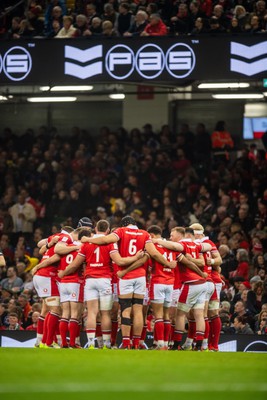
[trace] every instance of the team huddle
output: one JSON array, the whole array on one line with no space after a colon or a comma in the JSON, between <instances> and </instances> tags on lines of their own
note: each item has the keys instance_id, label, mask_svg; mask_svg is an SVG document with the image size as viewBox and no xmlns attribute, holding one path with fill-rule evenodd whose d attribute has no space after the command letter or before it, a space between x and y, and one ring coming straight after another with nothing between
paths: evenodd
<instances>
[{"instance_id":1,"label":"team huddle","mask_svg":"<svg viewBox=\"0 0 267 400\"><path fill-rule=\"evenodd\" d=\"M221 327L221 321L219 317L219 303L222 284L220 273L221 257L214 243L205 236L202 225L195 223L188 228L176 227L171 230L169 240L162 239L162 229L158 226L152 224L146 231L138 228L134 219L130 215L121 219L121 226L110 232L109 222L105 220L98 221L93 232L92 221L83 217L75 230L69 227L64 227L61 232L39 242L42 261L32 270L34 286L39 297L43 299L41 315L38 321L36 346L46 348L54 347L71 348L80 348L80 334L82 317L86 311L86 332L89 349L101 348L106 349L116 348L116 339L118 328L118 315L120 315L122 340L120 349L141 349L145 347L147 311L150 304L155 319L154 330L154 348L158 350L178 350L217 351ZM186 323L188 326L187 339L183 342Z\"/></svg>"}]
</instances>

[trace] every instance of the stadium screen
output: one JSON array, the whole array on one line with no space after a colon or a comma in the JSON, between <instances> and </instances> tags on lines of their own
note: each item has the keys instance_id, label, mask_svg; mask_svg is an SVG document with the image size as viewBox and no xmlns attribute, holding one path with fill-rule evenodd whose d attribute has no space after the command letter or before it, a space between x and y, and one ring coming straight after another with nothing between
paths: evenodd
<instances>
[{"instance_id":1,"label":"stadium screen","mask_svg":"<svg viewBox=\"0 0 267 400\"><path fill-rule=\"evenodd\" d=\"M243 122L243 139L248 140L260 139L267 130L267 117L244 117Z\"/></svg>"}]
</instances>

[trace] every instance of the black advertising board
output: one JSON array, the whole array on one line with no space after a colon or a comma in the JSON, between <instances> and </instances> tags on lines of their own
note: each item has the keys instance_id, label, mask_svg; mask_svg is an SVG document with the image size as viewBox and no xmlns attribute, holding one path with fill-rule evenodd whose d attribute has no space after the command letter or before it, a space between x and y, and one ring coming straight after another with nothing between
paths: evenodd
<instances>
[{"instance_id":1,"label":"black advertising board","mask_svg":"<svg viewBox=\"0 0 267 400\"><path fill-rule=\"evenodd\" d=\"M222 35L216 37L204 36L144 38L88 39L45 39L0 41L0 85L29 85L33 84L46 85L64 84L78 85L91 83L134 82L181 84L191 80L251 80L267 78L267 35L226 36Z\"/></svg>"}]
</instances>

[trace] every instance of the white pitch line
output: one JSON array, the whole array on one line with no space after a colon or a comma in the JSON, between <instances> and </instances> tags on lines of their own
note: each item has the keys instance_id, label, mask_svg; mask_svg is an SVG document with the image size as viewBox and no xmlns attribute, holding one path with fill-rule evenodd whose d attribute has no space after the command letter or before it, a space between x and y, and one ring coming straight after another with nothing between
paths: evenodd
<instances>
[{"instance_id":1,"label":"white pitch line","mask_svg":"<svg viewBox=\"0 0 267 400\"><path fill-rule=\"evenodd\" d=\"M43 383L39 384L35 383L19 384L0 384L0 393L37 393L44 392L48 393L63 392L76 392L139 392L207 392L238 392L242 391L257 392L267 392L267 383L227 383L223 384L221 383L217 384L205 383L166 383L158 384L140 383L135 385L124 383L80 383L75 382L71 383Z\"/></svg>"}]
</instances>

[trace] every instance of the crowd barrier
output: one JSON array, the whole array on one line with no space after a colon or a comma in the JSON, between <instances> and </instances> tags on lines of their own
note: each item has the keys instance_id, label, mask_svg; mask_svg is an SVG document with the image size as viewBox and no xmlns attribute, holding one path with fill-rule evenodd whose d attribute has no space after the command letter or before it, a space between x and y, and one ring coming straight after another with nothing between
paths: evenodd
<instances>
[{"instance_id":1,"label":"crowd barrier","mask_svg":"<svg viewBox=\"0 0 267 400\"><path fill-rule=\"evenodd\" d=\"M267 335L221 335L220 340L219 346L219 350L225 352L254 352L267 353ZM6 347L33 348L36 340L36 333L32 331L0 331L0 347ZM87 340L85 332L81 332L81 343L82 347L87 348ZM153 335L150 333L147 334L146 344L149 349L153 343Z\"/></svg>"}]
</instances>

